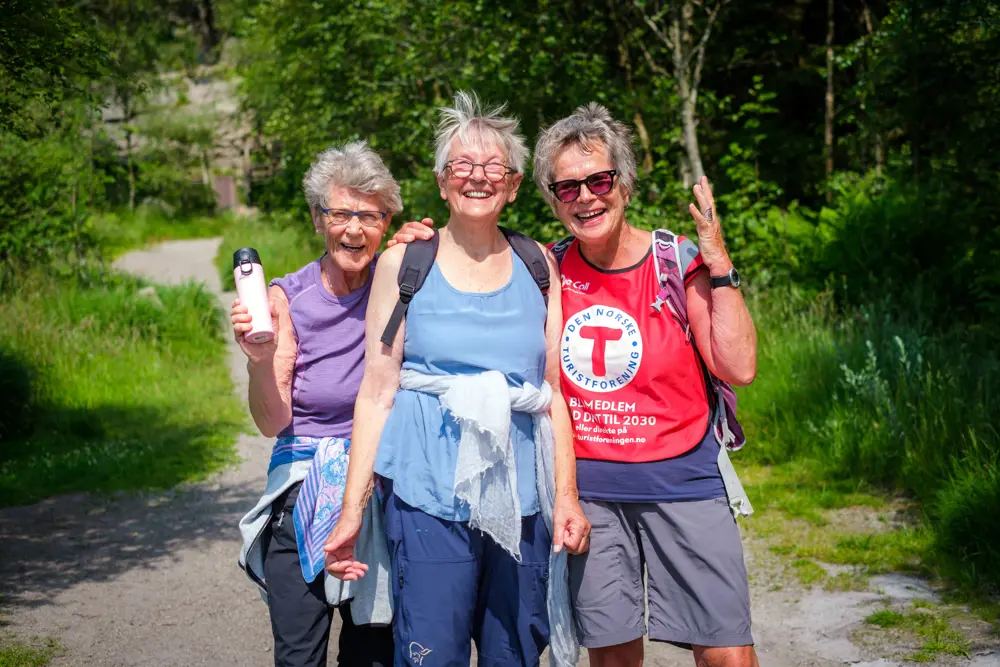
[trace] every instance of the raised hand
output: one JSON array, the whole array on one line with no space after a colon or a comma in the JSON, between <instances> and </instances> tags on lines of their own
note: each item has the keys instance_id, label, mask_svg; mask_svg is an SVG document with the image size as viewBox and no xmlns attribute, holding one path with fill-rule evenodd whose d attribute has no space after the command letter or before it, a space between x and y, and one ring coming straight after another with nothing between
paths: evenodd
<instances>
[{"instance_id":1,"label":"raised hand","mask_svg":"<svg viewBox=\"0 0 1000 667\"><path fill-rule=\"evenodd\" d=\"M713 194L707 178L703 176L693 187L693 193L698 203L697 207L693 204L689 204L689 210L696 223L698 236L698 244L703 260L710 270L712 275L720 275L725 273L733 266L725 246L720 222L715 206Z\"/></svg>"},{"instance_id":2,"label":"raised hand","mask_svg":"<svg viewBox=\"0 0 1000 667\"><path fill-rule=\"evenodd\" d=\"M434 232L433 227L434 223L432 219L428 218L424 218L420 222L410 221L404 224L393 236L387 243L387 247L391 247L399 243L405 244L418 239L426 240L431 238Z\"/></svg>"},{"instance_id":3,"label":"raised hand","mask_svg":"<svg viewBox=\"0 0 1000 667\"><path fill-rule=\"evenodd\" d=\"M253 343L245 340L245 334L252 330L252 319L247 307L241 304L237 297L232 304L231 316L234 337L251 363L271 362L277 349L279 330L275 307L270 298L268 303L272 319L272 326L274 333L273 339L265 343Z\"/></svg>"}]
</instances>

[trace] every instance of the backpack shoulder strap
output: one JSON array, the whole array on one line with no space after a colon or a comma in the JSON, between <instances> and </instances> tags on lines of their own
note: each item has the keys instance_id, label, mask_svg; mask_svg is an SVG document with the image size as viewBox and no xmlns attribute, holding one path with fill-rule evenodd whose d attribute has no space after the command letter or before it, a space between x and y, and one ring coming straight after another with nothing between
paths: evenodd
<instances>
[{"instance_id":1,"label":"backpack shoulder strap","mask_svg":"<svg viewBox=\"0 0 1000 667\"><path fill-rule=\"evenodd\" d=\"M548 293L550 286L550 276L549 267L544 254L536 242L528 236L502 226L500 229L510 244L512 249L527 267L542 294L546 304L548 303Z\"/></svg>"},{"instance_id":2,"label":"backpack shoulder strap","mask_svg":"<svg viewBox=\"0 0 1000 667\"><path fill-rule=\"evenodd\" d=\"M407 244L398 274L399 298L380 339L384 345L392 346L401 323L405 316L410 302L415 294L422 286L434 263L439 243L439 236L436 232L430 240L416 240Z\"/></svg>"},{"instance_id":3,"label":"backpack shoulder strap","mask_svg":"<svg viewBox=\"0 0 1000 667\"><path fill-rule=\"evenodd\" d=\"M689 269L699 252L698 245L689 239L685 238L677 244L677 249L680 265L682 278L686 278Z\"/></svg>"},{"instance_id":4,"label":"backpack shoulder strap","mask_svg":"<svg viewBox=\"0 0 1000 667\"><path fill-rule=\"evenodd\" d=\"M665 304L684 330L689 339L691 335L687 313L686 293L684 279L687 270L698 253L697 246L686 239L678 243L678 236L666 229L659 229L652 232L652 250L654 257L659 290L652 306L659 313Z\"/></svg>"},{"instance_id":5,"label":"backpack shoulder strap","mask_svg":"<svg viewBox=\"0 0 1000 667\"><path fill-rule=\"evenodd\" d=\"M562 262L572 243L576 239L571 234L552 245L551 249L557 261L557 264L561 266Z\"/></svg>"}]
</instances>

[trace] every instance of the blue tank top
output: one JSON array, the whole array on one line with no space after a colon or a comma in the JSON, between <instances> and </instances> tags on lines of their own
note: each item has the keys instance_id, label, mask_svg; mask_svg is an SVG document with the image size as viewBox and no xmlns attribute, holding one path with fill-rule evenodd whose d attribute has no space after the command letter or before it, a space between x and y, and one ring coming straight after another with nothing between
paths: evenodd
<instances>
[{"instance_id":1,"label":"blue tank top","mask_svg":"<svg viewBox=\"0 0 1000 667\"><path fill-rule=\"evenodd\" d=\"M411 301L406 317L403 368L436 375L475 374L490 370L503 372L510 386L517 387L527 382L538 387L544 379L546 309L542 295L523 262L511 251L513 266L510 282L492 293L471 293L457 290L448 283L435 262L422 287ZM451 415L443 411L437 396L402 389L397 392L393 407L382 432L374 472L393 480L393 491L405 502L429 514L449 521L469 521L469 506L455 498L454 484L460 428ZM513 412L511 430L522 515L527 516L540 511L536 490L533 421L529 414Z\"/></svg>"}]
</instances>

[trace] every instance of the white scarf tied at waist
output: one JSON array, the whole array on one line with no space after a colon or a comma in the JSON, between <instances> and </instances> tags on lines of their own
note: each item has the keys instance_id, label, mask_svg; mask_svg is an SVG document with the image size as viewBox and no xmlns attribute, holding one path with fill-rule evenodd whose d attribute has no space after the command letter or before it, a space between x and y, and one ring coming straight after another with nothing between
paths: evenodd
<instances>
[{"instance_id":1,"label":"white scarf tied at waist","mask_svg":"<svg viewBox=\"0 0 1000 667\"><path fill-rule=\"evenodd\" d=\"M552 389L546 382L538 389L528 383L519 388L509 387L503 372L489 371L474 375L427 375L407 368L401 372L401 388L438 396L443 409L450 412L461 428L455 476L454 494L470 506L470 526L487 534L520 562L521 512L513 447L510 437L511 411L532 414L534 429L536 482L541 513L550 533L553 534L553 511L555 499L554 436L549 410L552 399ZM552 661L561 667L569 667L577 663L579 650L570 604L567 551L555 553L550 550L547 604L551 634L550 644Z\"/></svg>"}]
</instances>

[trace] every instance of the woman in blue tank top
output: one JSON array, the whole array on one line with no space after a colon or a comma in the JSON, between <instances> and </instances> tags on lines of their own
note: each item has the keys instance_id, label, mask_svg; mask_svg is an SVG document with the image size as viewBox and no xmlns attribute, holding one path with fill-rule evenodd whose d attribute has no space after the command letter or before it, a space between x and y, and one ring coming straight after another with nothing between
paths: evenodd
<instances>
[{"instance_id":1,"label":"woman in blue tank top","mask_svg":"<svg viewBox=\"0 0 1000 667\"><path fill-rule=\"evenodd\" d=\"M396 665L469 665L471 640L476 642L480 660L491 665L537 665L551 633L547 601L550 551L586 551L590 527L578 505L570 417L559 390L557 347L561 320L558 269L548 253L551 288L547 304L528 270L497 226L502 209L516 198L528 152L515 119L501 117L502 108L482 111L476 97L460 92L453 108L443 109L437 138L436 171L441 196L451 210L448 224L441 229L436 260L423 285L410 302L406 320L390 346L379 341L399 297L397 281L405 247L392 247L379 258L367 315L365 371L355 410L352 452L342 515L326 546L328 571L349 581L364 575L368 567L357 560L353 551L373 486L385 509L385 530L390 554ZM539 510L548 506L535 487L547 473L535 450L546 437L549 416L554 434L555 497L550 531Z\"/></svg>"}]
</instances>

